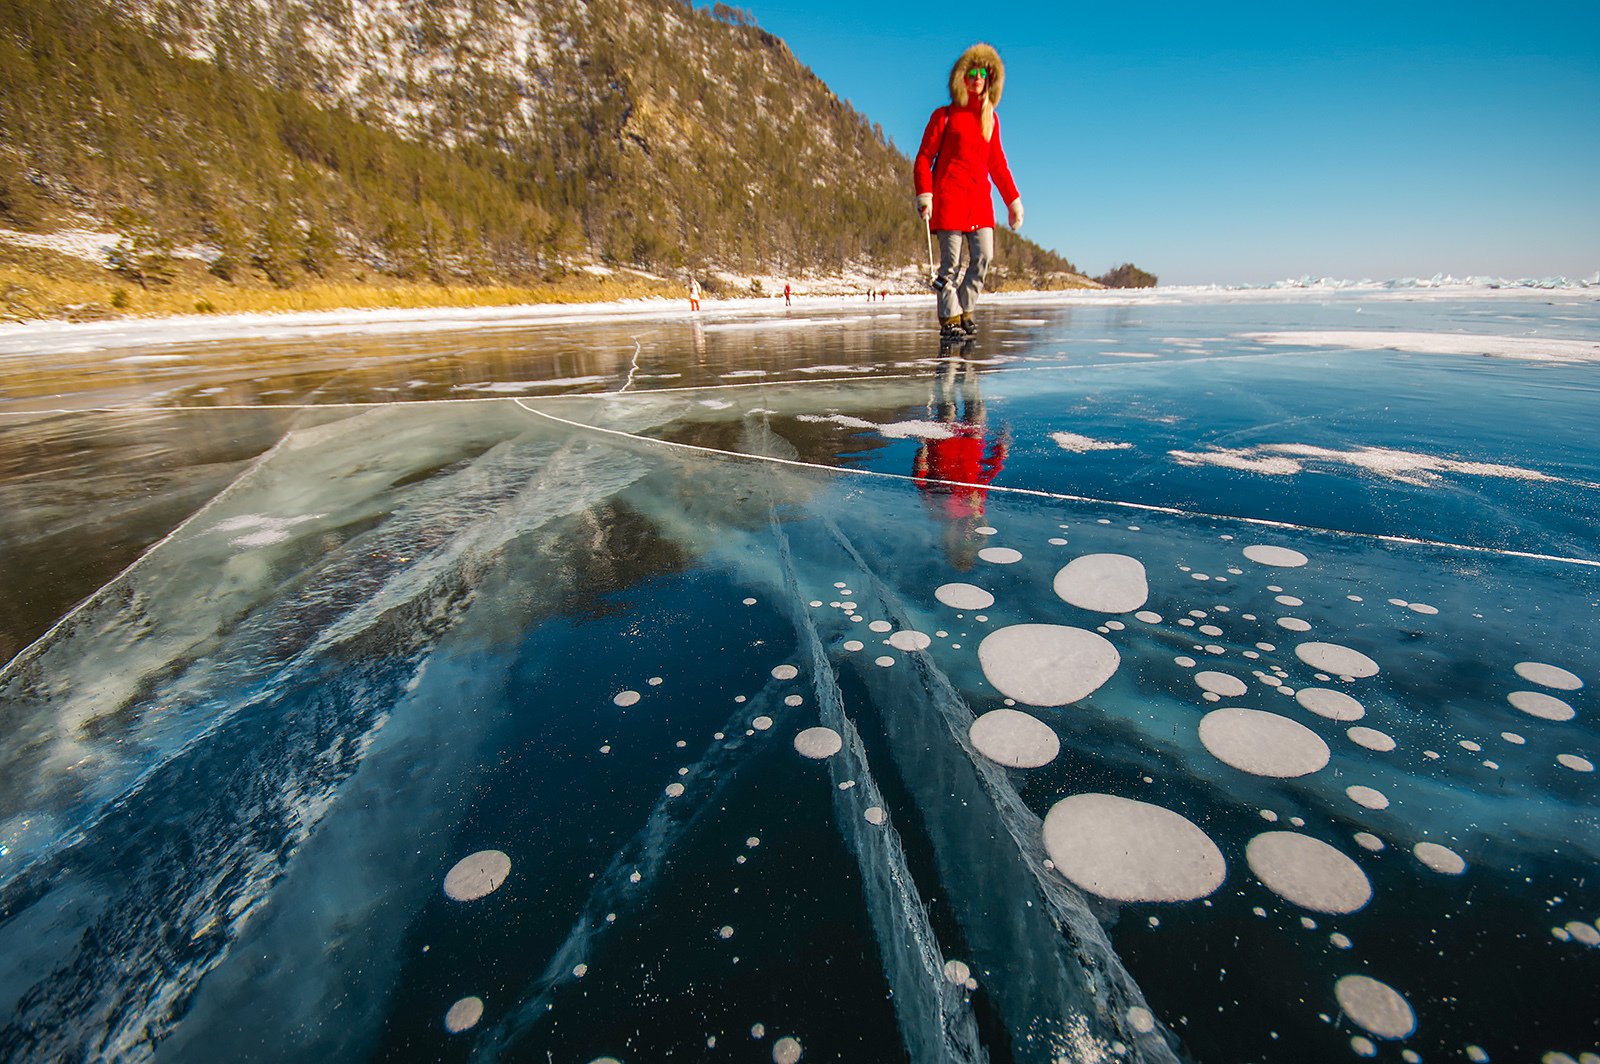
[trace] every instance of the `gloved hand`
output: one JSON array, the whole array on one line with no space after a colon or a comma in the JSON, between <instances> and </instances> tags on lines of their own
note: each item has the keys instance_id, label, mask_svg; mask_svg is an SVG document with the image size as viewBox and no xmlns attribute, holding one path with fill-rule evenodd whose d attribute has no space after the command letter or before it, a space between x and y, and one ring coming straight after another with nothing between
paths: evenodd
<instances>
[{"instance_id":1,"label":"gloved hand","mask_svg":"<svg viewBox=\"0 0 1600 1064\"><path fill-rule=\"evenodd\" d=\"M1023 203L1019 197L1007 204L1010 227L1014 230L1019 230L1023 222L1024 214Z\"/></svg>"},{"instance_id":2,"label":"gloved hand","mask_svg":"<svg viewBox=\"0 0 1600 1064\"><path fill-rule=\"evenodd\" d=\"M931 193L923 193L916 196L917 209L919 216L928 221L931 221L933 197Z\"/></svg>"}]
</instances>

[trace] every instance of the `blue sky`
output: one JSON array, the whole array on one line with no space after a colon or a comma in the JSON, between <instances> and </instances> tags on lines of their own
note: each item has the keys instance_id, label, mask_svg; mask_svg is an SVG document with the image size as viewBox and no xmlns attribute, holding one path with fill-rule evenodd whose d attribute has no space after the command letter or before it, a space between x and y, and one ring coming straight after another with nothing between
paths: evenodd
<instances>
[{"instance_id":1,"label":"blue sky","mask_svg":"<svg viewBox=\"0 0 1600 1064\"><path fill-rule=\"evenodd\" d=\"M992 42L1006 60L1008 82L1000 109L1004 142L1028 212L1023 233L1063 254L1092 275L1129 260L1172 283L1260 283L1306 275L1382 279L1436 274L1587 277L1600 270L1600 3L1556 1L1532 6L1475 3L1201 4L984 4L878 0L754 0L742 6L909 155L932 109L947 100L943 85L950 63L974 39Z\"/></svg>"}]
</instances>

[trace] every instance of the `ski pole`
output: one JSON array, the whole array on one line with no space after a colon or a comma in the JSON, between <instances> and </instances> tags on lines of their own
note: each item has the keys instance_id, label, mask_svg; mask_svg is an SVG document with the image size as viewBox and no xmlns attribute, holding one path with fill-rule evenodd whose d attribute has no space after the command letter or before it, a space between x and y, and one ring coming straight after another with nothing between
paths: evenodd
<instances>
[{"instance_id":1,"label":"ski pole","mask_svg":"<svg viewBox=\"0 0 1600 1064\"><path fill-rule=\"evenodd\" d=\"M937 290L937 274L934 265L931 232L931 219L925 219L926 224L928 262L930 275L930 287Z\"/></svg>"}]
</instances>

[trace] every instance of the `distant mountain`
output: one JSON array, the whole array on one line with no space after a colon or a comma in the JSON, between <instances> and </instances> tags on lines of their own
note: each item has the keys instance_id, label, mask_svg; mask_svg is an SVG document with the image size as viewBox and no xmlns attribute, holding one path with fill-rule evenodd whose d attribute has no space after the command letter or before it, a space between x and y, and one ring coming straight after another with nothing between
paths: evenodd
<instances>
[{"instance_id":1,"label":"distant mountain","mask_svg":"<svg viewBox=\"0 0 1600 1064\"><path fill-rule=\"evenodd\" d=\"M457 283L538 280L587 261L661 271L718 267L739 271L835 270L846 264L901 264L922 256L923 233L910 207L909 162L872 123L838 98L775 37L720 2L707 11L665 0L0 0L0 224L29 231L99 219L125 233L117 264L134 280L157 283L174 247L193 247L220 279L291 286L309 277L382 275ZM1003 231L998 259L1014 278L1036 281L1078 272L1062 257Z\"/></svg>"}]
</instances>

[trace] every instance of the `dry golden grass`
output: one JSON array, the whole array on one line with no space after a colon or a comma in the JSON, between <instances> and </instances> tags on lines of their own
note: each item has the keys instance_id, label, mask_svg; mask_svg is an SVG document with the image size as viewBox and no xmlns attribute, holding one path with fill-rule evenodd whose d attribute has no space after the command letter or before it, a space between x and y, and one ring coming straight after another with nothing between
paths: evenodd
<instances>
[{"instance_id":1,"label":"dry golden grass","mask_svg":"<svg viewBox=\"0 0 1600 1064\"><path fill-rule=\"evenodd\" d=\"M39 270L34 263L0 263L0 320L94 320L201 313L205 314L512 305L535 303L576 303L652 297L682 297L681 285L623 273L604 277L577 272L559 281L527 285L442 285L426 283L335 281L312 281L284 289L262 286L237 286L181 275L169 284L141 288L102 270L99 277L80 271Z\"/></svg>"}]
</instances>

